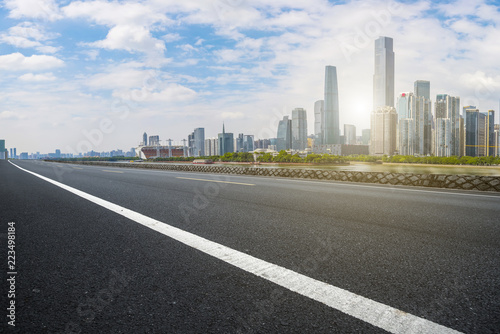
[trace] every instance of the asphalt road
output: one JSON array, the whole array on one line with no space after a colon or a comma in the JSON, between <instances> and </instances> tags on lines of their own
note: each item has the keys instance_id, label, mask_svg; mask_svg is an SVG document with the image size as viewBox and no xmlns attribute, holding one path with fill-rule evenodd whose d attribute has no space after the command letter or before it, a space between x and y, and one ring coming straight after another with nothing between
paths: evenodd
<instances>
[{"instance_id":1,"label":"asphalt road","mask_svg":"<svg viewBox=\"0 0 500 334\"><path fill-rule=\"evenodd\" d=\"M464 333L500 333L500 198L498 194L301 180L204 174L73 165L28 161L14 161L18 166L169 225L268 262L415 316ZM7 325L7 308L11 299L2 297L2 333L25 333L386 333L380 328L257 276L146 227L17 168L6 161L0 161L0 191L2 267L2 296L6 296L9 288L6 282L8 222L15 222L16 244L15 327Z\"/></svg>"}]
</instances>

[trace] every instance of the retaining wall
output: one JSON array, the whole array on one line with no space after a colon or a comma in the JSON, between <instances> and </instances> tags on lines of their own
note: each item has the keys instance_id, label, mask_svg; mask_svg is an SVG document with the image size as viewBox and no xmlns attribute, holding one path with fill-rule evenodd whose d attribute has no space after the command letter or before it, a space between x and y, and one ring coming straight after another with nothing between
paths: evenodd
<instances>
[{"instance_id":1,"label":"retaining wall","mask_svg":"<svg viewBox=\"0 0 500 334\"><path fill-rule=\"evenodd\" d=\"M183 165L178 165L147 163L119 163L97 162L64 162L88 165L95 165L109 167L118 167L151 169L214 173L279 177L298 178L322 180L328 180L396 185L429 187L500 192L500 176L453 175L433 174L396 173L386 172L367 172L345 171L302 169L274 168L248 168L232 166L193 165L189 164Z\"/></svg>"}]
</instances>

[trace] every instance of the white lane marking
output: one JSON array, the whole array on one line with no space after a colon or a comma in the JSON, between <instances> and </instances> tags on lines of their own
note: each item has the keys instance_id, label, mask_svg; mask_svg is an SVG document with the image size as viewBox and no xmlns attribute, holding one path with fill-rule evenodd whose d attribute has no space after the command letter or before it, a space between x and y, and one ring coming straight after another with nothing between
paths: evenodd
<instances>
[{"instance_id":1,"label":"white lane marking","mask_svg":"<svg viewBox=\"0 0 500 334\"><path fill-rule=\"evenodd\" d=\"M17 166L11 162L16 167L85 199L101 206L182 243L255 275L309 298L315 300L349 315L393 333L423 334L434 333L456 334L460 332L369 299L348 291L303 275L280 266L270 263L185 231L97 197Z\"/></svg>"},{"instance_id":2,"label":"white lane marking","mask_svg":"<svg viewBox=\"0 0 500 334\"><path fill-rule=\"evenodd\" d=\"M175 177L178 179L192 180L210 182L223 183L240 185L255 186L255 184L243 183L234 182L226 181L222 181L206 179L191 178L185 177Z\"/></svg>"}]
</instances>

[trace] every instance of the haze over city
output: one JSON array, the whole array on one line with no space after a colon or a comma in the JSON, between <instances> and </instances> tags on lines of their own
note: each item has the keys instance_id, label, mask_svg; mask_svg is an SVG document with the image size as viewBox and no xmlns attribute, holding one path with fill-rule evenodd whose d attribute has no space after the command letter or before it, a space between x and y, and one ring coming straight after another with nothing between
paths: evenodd
<instances>
[{"instance_id":1,"label":"haze over city","mask_svg":"<svg viewBox=\"0 0 500 334\"><path fill-rule=\"evenodd\" d=\"M307 109L308 134L314 131L314 102L323 98L325 65L336 66L338 75L340 124L355 124L358 132L370 126L373 96L373 43L380 36L390 36L394 39L395 65L395 93L412 91L414 80L430 80L431 98L435 102L436 93L460 96L462 106L474 105L482 111L499 108L500 72L498 61L500 35L498 5L491 1L452 1L440 2L348 1L340 3L321 1L273 1L271 5L260 1L197 1L87 2L6 0L0 9L0 82L3 88L0 94L0 129L8 147L17 147L18 152L52 152L57 149L67 152L85 138L84 133L99 128L104 119L108 130L95 150L127 149L137 146L144 131L180 143L195 127L204 127L206 138L216 136L225 122L227 132L253 134L256 139L275 137L279 119L298 107Z\"/></svg>"}]
</instances>

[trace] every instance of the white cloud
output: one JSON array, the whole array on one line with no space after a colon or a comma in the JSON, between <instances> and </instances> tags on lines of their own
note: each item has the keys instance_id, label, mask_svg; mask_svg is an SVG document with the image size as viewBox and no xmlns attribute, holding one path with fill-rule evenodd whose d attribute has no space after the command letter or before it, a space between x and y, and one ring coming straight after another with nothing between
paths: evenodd
<instances>
[{"instance_id":1,"label":"white cloud","mask_svg":"<svg viewBox=\"0 0 500 334\"><path fill-rule=\"evenodd\" d=\"M59 8L55 0L5 0L5 7L10 10L9 17L17 19L27 18L38 19L43 19L47 20L52 21L59 19L62 17L60 13Z\"/></svg>"},{"instance_id":2,"label":"white cloud","mask_svg":"<svg viewBox=\"0 0 500 334\"><path fill-rule=\"evenodd\" d=\"M11 53L13 54L1 55L0 58L0 70L9 71L41 71L55 68L60 67L64 65L63 61L53 56L41 55L34 55L27 57L20 53Z\"/></svg>"},{"instance_id":3,"label":"white cloud","mask_svg":"<svg viewBox=\"0 0 500 334\"><path fill-rule=\"evenodd\" d=\"M132 52L137 51L148 53L157 53L161 54L164 52L165 48L164 42L152 37L150 31L144 27L131 25L119 25L110 29L105 40L98 41L90 44L92 46L114 50L124 50Z\"/></svg>"},{"instance_id":4,"label":"white cloud","mask_svg":"<svg viewBox=\"0 0 500 334\"><path fill-rule=\"evenodd\" d=\"M39 74L27 73L19 77L20 81L34 82L53 81L57 79L52 73Z\"/></svg>"},{"instance_id":5,"label":"white cloud","mask_svg":"<svg viewBox=\"0 0 500 334\"><path fill-rule=\"evenodd\" d=\"M26 118L25 116L21 115L18 113L11 111L8 110L0 112L0 119L5 120L20 120Z\"/></svg>"},{"instance_id":6,"label":"white cloud","mask_svg":"<svg viewBox=\"0 0 500 334\"><path fill-rule=\"evenodd\" d=\"M168 43L174 42L182 39L182 36L180 34L176 33L168 33L170 34L163 35L162 38L164 40Z\"/></svg>"},{"instance_id":7,"label":"white cloud","mask_svg":"<svg viewBox=\"0 0 500 334\"><path fill-rule=\"evenodd\" d=\"M198 95L194 90L179 84L175 83L170 83L164 88L158 91L152 90L148 87L143 87L140 89L134 89L129 92L121 93L115 93L114 96L119 97L126 100L131 100L137 102L147 103L156 102L169 103L180 102L184 102L192 100Z\"/></svg>"},{"instance_id":8,"label":"white cloud","mask_svg":"<svg viewBox=\"0 0 500 334\"><path fill-rule=\"evenodd\" d=\"M96 74L88 78L85 82L85 84L93 89L98 90L104 89L107 90L129 90L135 88L146 86L149 87L154 86L156 87L161 80L156 72L152 70L143 69L143 63L131 62L117 65L119 66L108 67L105 72Z\"/></svg>"},{"instance_id":9,"label":"white cloud","mask_svg":"<svg viewBox=\"0 0 500 334\"><path fill-rule=\"evenodd\" d=\"M12 45L17 48L34 48L40 52L45 53L55 53L62 48L43 44L42 42L57 38L59 34L46 32L44 28L37 24L30 22L23 22L13 27L9 28L8 33L0 34L0 42L6 43Z\"/></svg>"}]
</instances>

